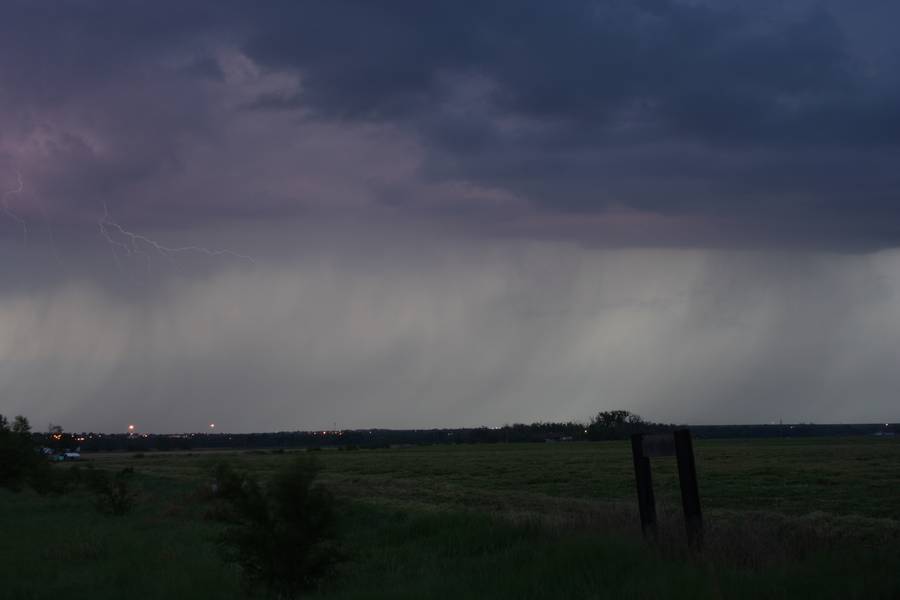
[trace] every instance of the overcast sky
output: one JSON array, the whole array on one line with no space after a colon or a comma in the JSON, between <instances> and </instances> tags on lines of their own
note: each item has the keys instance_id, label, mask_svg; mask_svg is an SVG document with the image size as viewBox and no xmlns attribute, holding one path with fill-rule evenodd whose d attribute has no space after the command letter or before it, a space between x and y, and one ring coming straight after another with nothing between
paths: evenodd
<instances>
[{"instance_id":1,"label":"overcast sky","mask_svg":"<svg viewBox=\"0 0 900 600\"><path fill-rule=\"evenodd\" d=\"M146 431L250 430L488 425L535 420L585 420L598 411L623 407L655 420L695 423L900 421L900 39L900 5L893 1L484 0L446 2L345 0L195 1L1 0L0 36L0 411L75 430L121 431L131 422Z\"/></svg>"}]
</instances>

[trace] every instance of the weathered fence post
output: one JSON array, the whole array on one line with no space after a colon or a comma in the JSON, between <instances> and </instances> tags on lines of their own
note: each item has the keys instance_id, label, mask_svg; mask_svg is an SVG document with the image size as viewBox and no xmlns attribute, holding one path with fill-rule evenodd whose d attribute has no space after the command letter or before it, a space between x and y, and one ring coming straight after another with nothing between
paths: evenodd
<instances>
[{"instance_id":1,"label":"weathered fence post","mask_svg":"<svg viewBox=\"0 0 900 600\"><path fill-rule=\"evenodd\" d=\"M699 550L702 546L703 524L691 434L688 429L679 429L674 432L674 437L682 500L688 541L691 546Z\"/></svg>"},{"instance_id":2,"label":"weathered fence post","mask_svg":"<svg viewBox=\"0 0 900 600\"><path fill-rule=\"evenodd\" d=\"M643 447L643 434L633 434L631 439L639 508L642 532L645 538L655 540L657 536L657 522L654 493L653 492L649 457L644 456Z\"/></svg>"},{"instance_id":3,"label":"weathered fence post","mask_svg":"<svg viewBox=\"0 0 900 600\"><path fill-rule=\"evenodd\" d=\"M656 434L652 435L636 434L631 435L632 450L642 531L646 539L657 539L657 519L650 464L650 457L670 456L676 455L688 543L697 550L702 547L703 526L694 456L690 431L686 429L680 429L671 434Z\"/></svg>"}]
</instances>

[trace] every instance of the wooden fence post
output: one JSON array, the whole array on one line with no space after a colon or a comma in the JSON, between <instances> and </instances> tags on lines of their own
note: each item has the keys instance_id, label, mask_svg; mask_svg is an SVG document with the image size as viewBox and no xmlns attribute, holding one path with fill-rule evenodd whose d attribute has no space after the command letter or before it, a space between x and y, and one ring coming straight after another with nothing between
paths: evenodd
<instances>
[{"instance_id":1,"label":"wooden fence post","mask_svg":"<svg viewBox=\"0 0 900 600\"><path fill-rule=\"evenodd\" d=\"M642 531L645 538L655 540L657 536L657 520L649 457L644 456L643 447L643 434L632 434L631 439L638 499Z\"/></svg>"},{"instance_id":2,"label":"wooden fence post","mask_svg":"<svg viewBox=\"0 0 900 600\"><path fill-rule=\"evenodd\" d=\"M674 432L675 449L687 535L689 544L696 549L702 548L703 525L695 463L691 435L689 429L679 429Z\"/></svg>"}]
</instances>

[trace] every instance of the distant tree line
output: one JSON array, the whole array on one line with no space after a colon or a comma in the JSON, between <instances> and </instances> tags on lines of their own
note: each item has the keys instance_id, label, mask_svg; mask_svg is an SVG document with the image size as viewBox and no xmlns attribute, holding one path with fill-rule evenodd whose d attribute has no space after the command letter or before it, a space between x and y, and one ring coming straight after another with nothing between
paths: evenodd
<instances>
[{"instance_id":1,"label":"distant tree line","mask_svg":"<svg viewBox=\"0 0 900 600\"><path fill-rule=\"evenodd\" d=\"M83 452L113 451L142 452L148 451L187 450L203 448L301 448L336 447L345 449L362 448L383 448L412 445L493 443L533 443L623 439L638 431L661 431L675 426L649 422L626 410L600 411L588 424L577 422L543 422L507 424L501 427L446 428L424 429L374 429L306 431L239 434L221 434L201 433L172 435L150 434L129 434L69 433L54 425L47 434L34 434L35 442L57 451L77 447Z\"/></svg>"},{"instance_id":2,"label":"distant tree line","mask_svg":"<svg viewBox=\"0 0 900 600\"><path fill-rule=\"evenodd\" d=\"M622 440L627 439L634 433L656 433L673 430L677 425L648 421L626 410L612 410L598 412L588 423L566 422L515 423L497 427L414 429L370 429L282 432L239 434L200 433L171 435L145 434L128 434L68 433L55 426L47 433L30 433L35 444L57 451L78 448L83 452L99 452L120 451L139 453L150 451L191 450L205 448L283 449L300 448L337 448L347 450L359 448L384 448L416 445L490 443L529 443ZM694 436L700 438L757 438L867 435L877 434L894 435L900 429L898 425L881 423L824 425L808 424L778 425L714 425L690 426Z\"/></svg>"}]
</instances>

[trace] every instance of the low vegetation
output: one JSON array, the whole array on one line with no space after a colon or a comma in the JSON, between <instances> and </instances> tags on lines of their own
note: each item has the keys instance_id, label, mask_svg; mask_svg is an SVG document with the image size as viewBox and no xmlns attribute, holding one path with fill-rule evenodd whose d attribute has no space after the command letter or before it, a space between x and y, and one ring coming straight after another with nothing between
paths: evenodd
<instances>
[{"instance_id":1,"label":"low vegetation","mask_svg":"<svg viewBox=\"0 0 900 600\"><path fill-rule=\"evenodd\" d=\"M134 474L134 469L130 467L125 467L114 473L102 470L86 469L83 476L79 478L95 496L95 505L100 512L108 515L121 516L126 514L132 510L137 500L137 495L134 491L130 482Z\"/></svg>"},{"instance_id":2,"label":"low vegetation","mask_svg":"<svg viewBox=\"0 0 900 600\"><path fill-rule=\"evenodd\" d=\"M141 598L366 598L796 598L900 598L900 556L895 550L900 542L900 444L897 439L868 437L842 439L698 441L695 448L707 529L706 550L690 553L685 546L674 461L654 458L654 479L660 515L660 542L651 546L640 539L629 450L627 442L474 445L417 447L390 450L173 453L147 452L138 462L128 453L92 455L88 468L61 463L47 467L69 484L61 494L41 496L24 483L17 492L0 490L0 596L26 600L49 598L115 598L128 589ZM110 484L120 477L140 500L114 519L95 510L97 494L85 482L91 470L106 473Z\"/></svg>"},{"instance_id":3,"label":"low vegetation","mask_svg":"<svg viewBox=\"0 0 900 600\"><path fill-rule=\"evenodd\" d=\"M6 417L0 414L0 487L16 491L20 490L25 484L43 487L47 464L38 453L32 438L30 425L24 416L16 416L11 426Z\"/></svg>"},{"instance_id":4,"label":"low vegetation","mask_svg":"<svg viewBox=\"0 0 900 600\"><path fill-rule=\"evenodd\" d=\"M246 582L251 586L261 586L280 598L288 598L314 587L329 571L338 560L339 554L332 538L334 531L334 499L328 491L313 483L319 468L316 462L306 457L299 457L278 468L272 477L263 484L250 474L235 472L228 463L219 463L214 469L214 495L225 507L214 513L228 524L221 537L227 559L239 565Z\"/></svg>"}]
</instances>

